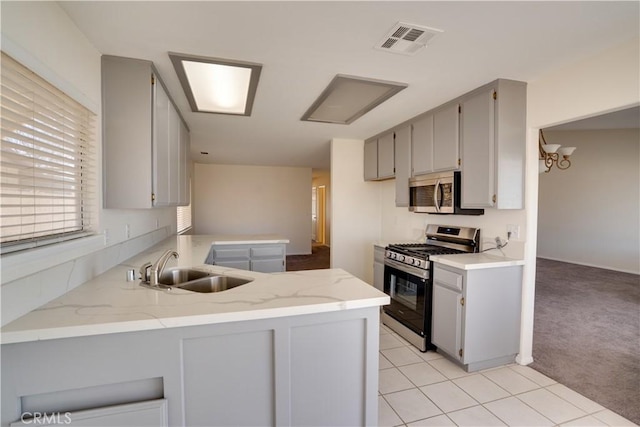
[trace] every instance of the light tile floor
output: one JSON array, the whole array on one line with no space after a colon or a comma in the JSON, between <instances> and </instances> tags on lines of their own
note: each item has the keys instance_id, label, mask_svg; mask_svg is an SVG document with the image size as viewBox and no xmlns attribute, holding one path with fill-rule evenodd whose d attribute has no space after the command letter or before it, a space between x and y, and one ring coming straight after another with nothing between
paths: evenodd
<instances>
[{"instance_id":1,"label":"light tile floor","mask_svg":"<svg viewBox=\"0 0 640 427\"><path fill-rule=\"evenodd\" d=\"M379 387L379 426L403 426L414 427L437 426L582 426L635 426L635 424L536 371L528 367L515 364L472 373L468 373L436 352L422 353L384 325L380 327Z\"/></svg>"}]
</instances>

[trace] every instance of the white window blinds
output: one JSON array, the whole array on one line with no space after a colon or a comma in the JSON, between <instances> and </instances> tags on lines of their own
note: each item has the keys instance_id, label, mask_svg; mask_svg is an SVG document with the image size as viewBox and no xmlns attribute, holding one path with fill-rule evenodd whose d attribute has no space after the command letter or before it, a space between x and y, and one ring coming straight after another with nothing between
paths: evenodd
<instances>
[{"instance_id":1,"label":"white window blinds","mask_svg":"<svg viewBox=\"0 0 640 427\"><path fill-rule=\"evenodd\" d=\"M2 253L51 243L81 236L91 232L95 214L95 145L94 138L95 114L2 52L1 73L1 88L0 219L0 246Z\"/></svg>"},{"instance_id":2,"label":"white window blinds","mask_svg":"<svg viewBox=\"0 0 640 427\"><path fill-rule=\"evenodd\" d=\"M191 203L187 206L177 206L177 233L181 233L187 230L192 227L191 214Z\"/></svg>"}]
</instances>

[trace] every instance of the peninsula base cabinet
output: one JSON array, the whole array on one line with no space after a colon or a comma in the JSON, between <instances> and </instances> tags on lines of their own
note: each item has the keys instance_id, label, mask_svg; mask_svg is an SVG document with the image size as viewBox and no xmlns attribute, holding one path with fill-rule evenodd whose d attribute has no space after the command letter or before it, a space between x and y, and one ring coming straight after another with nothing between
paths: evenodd
<instances>
[{"instance_id":1,"label":"peninsula base cabinet","mask_svg":"<svg viewBox=\"0 0 640 427\"><path fill-rule=\"evenodd\" d=\"M469 372L512 363L519 350L520 332L522 266L512 266L466 270L462 270L435 263L433 277L433 298L432 343L437 346L438 351L464 367Z\"/></svg>"},{"instance_id":2,"label":"peninsula base cabinet","mask_svg":"<svg viewBox=\"0 0 640 427\"><path fill-rule=\"evenodd\" d=\"M266 273L281 272L286 271L286 249L285 244L226 244L224 245L213 245L206 262L207 264Z\"/></svg>"},{"instance_id":3,"label":"peninsula base cabinet","mask_svg":"<svg viewBox=\"0 0 640 427\"><path fill-rule=\"evenodd\" d=\"M2 345L2 426L36 423L25 414L46 413L50 420L57 416L64 423L70 417L71 425L146 426L212 426L253 425L257 426L344 425L354 426L378 425L378 367L379 307L369 307L342 311L206 325L47 340Z\"/></svg>"},{"instance_id":4,"label":"peninsula base cabinet","mask_svg":"<svg viewBox=\"0 0 640 427\"><path fill-rule=\"evenodd\" d=\"M384 267L385 251L385 247L383 246L374 245L374 266L373 283L374 287L384 293Z\"/></svg>"}]
</instances>

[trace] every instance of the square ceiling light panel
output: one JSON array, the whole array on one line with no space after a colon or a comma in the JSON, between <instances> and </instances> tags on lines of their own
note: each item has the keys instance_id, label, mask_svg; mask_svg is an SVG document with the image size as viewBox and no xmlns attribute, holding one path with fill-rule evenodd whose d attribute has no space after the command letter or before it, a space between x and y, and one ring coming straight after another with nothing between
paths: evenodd
<instances>
[{"instance_id":1,"label":"square ceiling light panel","mask_svg":"<svg viewBox=\"0 0 640 427\"><path fill-rule=\"evenodd\" d=\"M192 111L199 112L250 116L261 71L262 65L253 63L173 53L168 53L190 104Z\"/></svg>"},{"instance_id":2,"label":"square ceiling light panel","mask_svg":"<svg viewBox=\"0 0 640 427\"><path fill-rule=\"evenodd\" d=\"M302 117L302 121L310 121L341 124L349 124L408 86L408 84L343 75L336 75L327 87Z\"/></svg>"}]
</instances>

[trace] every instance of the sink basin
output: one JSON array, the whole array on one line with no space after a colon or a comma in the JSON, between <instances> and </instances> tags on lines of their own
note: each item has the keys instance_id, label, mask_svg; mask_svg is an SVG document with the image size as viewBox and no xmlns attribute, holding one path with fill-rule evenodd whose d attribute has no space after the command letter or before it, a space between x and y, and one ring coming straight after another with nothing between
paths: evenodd
<instances>
[{"instance_id":1,"label":"sink basin","mask_svg":"<svg viewBox=\"0 0 640 427\"><path fill-rule=\"evenodd\" d=\"M175 286L176 288L183 289L195 292L204 293L218 292L222 291L246 284L252 281L251 279L247 279L227 276L209 276L183 283Z\"/></svg>"},{"instance_id":2,"label":"sink basin","mask_svg":"<svg viewBox=\"0 0 640 427\"><path fill-rule=\"evenodd\" d=\"M211 274L203 271L195 270L188 268L173 268L164 270L158 279L158 283L161 285L174 286L184 283L204 278L211 276Z\"/></svg>"}]
</instances>

